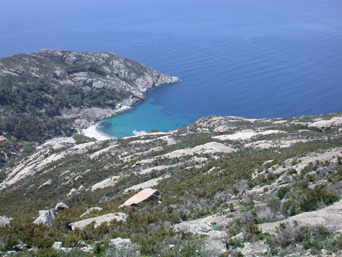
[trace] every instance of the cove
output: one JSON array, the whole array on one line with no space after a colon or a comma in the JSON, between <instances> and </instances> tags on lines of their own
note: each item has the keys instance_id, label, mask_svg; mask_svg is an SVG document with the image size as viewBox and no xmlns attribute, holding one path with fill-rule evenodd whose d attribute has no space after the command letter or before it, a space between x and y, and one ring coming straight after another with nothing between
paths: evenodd
<instances>
[{"instance_id":1,"label":"cove","mask_svg":"<svg viewBox=\"0 0 342 257\"><path fill-rule=\"evenodd\" d=\"M15 0L17 1L0 1L0 22L7 25L0 27L0 57L26 52L33 52L43 48L62 49L90 52L109 51L145 64L162 73L178 77L183 81L177 84L162 86L146 94L146 100L128 112L104 121L99 131L109 135L119 137L130 135L133 130L144 131L155 129L166 131L187 125L202 117L209 115L220 115L258 118L285 117L329 113L342 111L342 0L299 0L295 1L269 0L252 1L248 0L185 0L106 1L77 0L73 1Z\"/></svg>"}]
</instances>

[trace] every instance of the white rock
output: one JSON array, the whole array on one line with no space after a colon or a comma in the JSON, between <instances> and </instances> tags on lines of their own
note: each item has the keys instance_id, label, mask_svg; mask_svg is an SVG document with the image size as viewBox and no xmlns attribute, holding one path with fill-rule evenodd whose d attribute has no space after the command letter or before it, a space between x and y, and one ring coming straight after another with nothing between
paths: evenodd
<instances>
[{"instance_id":1,"label":"white rock","mask_svg":"<svg viewBox=\"0 0 342 257\"><path fill-rule=\"evenodd\" d=\"M57 251L61 249L62 243L63 242L57 242L59 241L55 242L54 243L52 247L52 249L57 250Z\"/></svg>"},{"instance_id":2,"label":"white rock","mask_svg":"<svg viewBox=\"0 0 342 257\"><path fill-rule=\"evenodd\" d=\"M270 250L268 246L268 245L261 241L257 241L259 242L255 242L249 243L249 242L244 244L244 247L241 252L243 255L244 256L252 257L253 256L265 256Z\"/></svg>"},{"instance_id":3,"label":"white rock","mask_svg":"<svg viewBox=\"0 0 342 257\"><path fill-rule=\"evenodd\" d=\"M128 216L128 215L124 213L119 212L117 213L112 213L96 217L82 220L75 222L69 224L73 230L77 228L80 229L82 229L93 222L95 222L94 228L98 227L101 224L106 222L108 225L111 221L115 220L120 221L125 221Z\"/></svg>"},{"instance_id":4,"label":"white rock","mask_svg":"<svg viewBox=\"0 0 342 257\"><path fill-rule=\"evenodd\" d=\"M11 218L5 217L7 216L0 216L0 227L3 227L9 225L13 219Z\"/></svg>"},{"instance_id":5,"label":"white rock","mask_svg":"<svg viewBox=\"0 0 342 257\"><path fill-rule=\"evenodd\" d=\"M329 120L321 120L313 123L308 126L311 127L316 127L320 129L336 126L341 126L342 124L342 117L334 117Z\"/></svg>"},{"instance_id":6,"label":"white rock","mask_svg":"<svg viewBox=\"0 0 342 257\"><path fill-rule=\"evenodd\" d=\"M77 189L74 188L73 187L67 195L67 197L71 197L72 195L77 193Z\"/></svg>"},{"instance_id":7,"label":"white rock","mask_svg":"<svg viewBox=\"0 0 342 257\"><path fill-rule=\"evenodd\" d=\"M126 193L130 191L140 190L146 188L152 187L158 185L159 181L164 180L162 179L170 178L170 175L167 175L163 176L149 180L145 182L135 185L125 189L124 192Z\"/></svg>"},{"instance_id":8,"label":"white rock","mask_svg":"<svg viewBox=\"0 0 342 257\"><path fill-rule=\"evenodd\" d=\"M32 222L35 224L42 224L50 227L54 225L54 220L57 216L55 210L53 209L49 209L51 210L39 211L39 215L40 215L37 219Z\"/></svg>"},{"instance_id":9,"label":"white rock","mask_svg":"<svg viewBox=\"0 0 342 257\"><path fill-rule=\"evenodd\" d=\"M116 239L111 239L109 242L109 244L113 246L117 249L119 250L127 248L131 248L129 247L133 244L132 243L130 239L114 238Z\"/></svg>"},{"instance_id":10,"label":"white rock","mask_svg":"<svg viewBox=\"0 0 342 257\"><path fill-rule=\"evenodd\" d=\"M92 207L89 209L81 215L79 216L82 217L83 217L87 215L93 211L100 211L104 208L98 207Z\"/></svg>"},{"instance_id":11,"label":"white rock","mask_svg":"<svg viewBox=\"0 0 342 257\"><path fill-rule=\"evenodd\" d=\"M111 177L106 179L93 185L91 189L91 191L95 191L95 190L104 188L112 186L114 186L117 182L120 177L121 176L113 176Z\"/></svg>"},{"instance_id":12,"label":"white rock","mask_svg":"<svg viewBox=\"0 0 342 257\"><path fill-rule=\"evenodd\" d=\"M49 180L44 183L43 184L39 186L38 190L44 187L49 186L53 183L52 182L50 178Z\"/></svg>"},{"instance_id":13,"label":"white rock","mask_svg":"<svg viewBox=\"0 0 342 257\"><path fill-rule=\"evenodd\" d=\"M69 207L65 204L62 202L60 202L56 204L55 209L56 211L61 210L68 209Z\"/></svg>"}]
</instances>

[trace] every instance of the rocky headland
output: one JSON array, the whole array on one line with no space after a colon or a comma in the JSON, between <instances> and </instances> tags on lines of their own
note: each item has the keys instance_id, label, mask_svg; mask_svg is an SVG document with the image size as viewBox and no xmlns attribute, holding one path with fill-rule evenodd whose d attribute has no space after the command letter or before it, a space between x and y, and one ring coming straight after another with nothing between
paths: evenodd
<instances>
[{"instance_id":1,"label":"rocky headland","mask_svg":"<svg viewBox=\"0 0 342 257\"><path fill-rule=\"evenodd\" d=\"M71 105L61 111L61 117L73 120L74 124L80 128L86 128L98 121L113 116L119 111L136 104L140 102L144 99L143 93L158 86L165 84L178 82L179 78L162 74L145 65L139 63L131 59L118 56L116 54L107 52L96 53L76 52L72 51L44 49L34 53L21 54L0 59L0 84L11 84L16 83L16 87L23 87L27 84L41 80L58 90L59 89L68 86L75 86L84 91L89 91L104 90L115 97L106 105L101 103L102 106L89 106L86 104L79 106L75 106ZM1 114L4 115L11 111L5 110L1 110Z\"/></svg>"},{"instance_id":2,"label":"rocky headland","mask_svg":"<svg viewBox=\"0 0 342 257\"><path fill-rule=\"evenodd\" d=\"M163 75L146 66L110 53L82 53L67 51L43 50L35 53L19 55L0 59L1 117L0 157L7 160L0 171L0 255L9 256L244 256L341 256L342 242L341 214L342 210L342 117L341 113L285 118L262 119L216 116L204 117L185 127L169 132L138 133L132 137L113 139L102 137L97 140L68 130L68 120L72 127L94 129L91 124L141 101L144 92L162 84L178 82L178 78ZM42 143L49 138L54 138L35 148L26 144L32 139ZM37 120L46 125L36 127ZM10 148L15 143L23 148ZM14 150L21 153L17 156L12 154ZM45 134L52 129L53 133Z\"/></svg>"}]
</instances>

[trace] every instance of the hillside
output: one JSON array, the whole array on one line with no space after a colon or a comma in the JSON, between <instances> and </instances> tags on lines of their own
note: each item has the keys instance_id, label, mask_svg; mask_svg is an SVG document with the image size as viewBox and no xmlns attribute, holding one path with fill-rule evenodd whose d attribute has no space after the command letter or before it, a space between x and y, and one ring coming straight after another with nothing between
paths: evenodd
<instances>
[{"instance_id":1,"label":"hillside","mask_svg":"<svg viewBox=\"0 0 342 257\"><path fill-rule=\"evenodd\" d=\"M151 133L125 138L102 141L77 143L72 140L41 146L34 152L6 169L0 185L0 213L4 225L0 230L0 248L3 252L14 250L13 255L22 253L26 256L141 256L325 256L340 256L342 246L341 223L342 201L342 114L327 114L314 116L274 119L252 119L216 116L205 117L186 127L167 133Z\"/></svg>"},{"instance_id":2,"label":"hillside","mask_svg":"<svg viewBox=\"0 0 342 257\"><path fill-rule=\"evenodd\" d=\"M30 152L32 145L36 145L56 136L70 136L75 133L77 128L86 128L98 121L113 116L119 111L142 101L144 92L160 85L180 81L175 77L169 77L131 59L120 57L112 53L89 53L60 50L50 50L46 49L34 53L20 54L0 59L0 135L4 135L10 142L0 148L9 159L16 158L20 151L26 146L26 152ZM5 162L5 157L0 154L0 165Z\"/></svg>"}]
</instances>

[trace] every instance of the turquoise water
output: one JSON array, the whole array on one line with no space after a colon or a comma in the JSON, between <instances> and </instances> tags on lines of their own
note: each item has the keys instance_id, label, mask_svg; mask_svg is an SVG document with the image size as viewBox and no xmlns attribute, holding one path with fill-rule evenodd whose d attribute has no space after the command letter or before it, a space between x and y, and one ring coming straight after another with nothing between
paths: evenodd
<instances>
[{"instance_id":1,"label":"turquoise water","mask_svg":"<svg viewBox=\"0 0 342 257\"><path fill-rule=\"evenodd\" d=\"M123 137L127 136L132 135L134 130L139 131L149 131L155 129L162 131L168 131L183 127L187 125L193 121L187 117L175 115L171 115L167 116L163 111L164 107L162 105L158 105L154 104L155 100L153 97L148 97L146 101L145 101L137 107L132 110L128 111L123 114L111 118L101 122L100 131L108 135L116 137Z\"/></svg>"},{"instance_id":2,"label":"turquoise water","mask_svg":"<svg viewBox=\"0 0 342 257\"><path fill-rule=\"evenodd\" d=\"M18 0L10 1L0 0L0 56L36 51L43 48L66 49L80 51L110 51L146 64L163 73L180 77L182 82L161 87L147 94L147 100L130 111L103 122L101 129L104 133L114 136L132 135L132 131L156 129L163 131L171 130L188 124L203 116L217 114L259 118L268 117L281 117L316 114L342 111L342 14L342 0L298 0L294 1L268 0L253 1L249 0L172 0L120 1L116 0L82 1Z\"/></svg>"}]
</instances>

